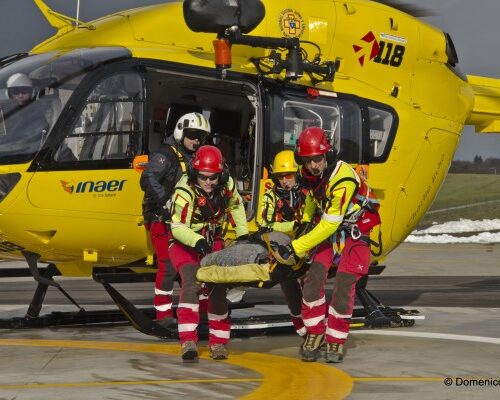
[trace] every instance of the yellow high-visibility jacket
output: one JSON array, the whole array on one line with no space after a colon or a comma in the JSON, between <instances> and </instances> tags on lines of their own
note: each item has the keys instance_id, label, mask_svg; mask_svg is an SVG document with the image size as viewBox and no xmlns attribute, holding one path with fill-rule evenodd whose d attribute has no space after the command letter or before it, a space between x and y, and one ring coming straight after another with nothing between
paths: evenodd
<instances>
[{"instance_id":1,"label":"yellow high-visibility jacket","mask_svg":"<svg viewBox=\"0 0 500 400\"><path fill-rule=\"evenodd\" d=\"M292 245L294 250L299 256L303 256L308 251L312 249L333 235L341 225L345 216L354 213L362 207L352 202L353 197L361 183L359 176L353 168L348 164L340 160L331 173L327 184L315 193L310 190L306 201L304 213L304 217L310 221L318 210L321 216L319 223L308 233L292 241Z\"/></svg>"},{"instance_id":2,"label":"yellow high-visibility jacket","mask_svg":"<svg viewBox=\"0 0 500 400\"><path fill-rule=\"evenodd\" d=\"M262 221L261 226L275 231L288 233L293 231L296 222L299 223L303 221L303 213L305 202L305 189L296 189L301 190L295 198L296 204L290 203L280 197L273 187L267 189L262 198ZM292 201L293 203L293 199L291 195ZM289 204L284 204L286 202Z\"/></svg>"},{"instance_id":3,"label":"yellow high-visibility jacket","mask_svg":"<svg viewBox=\"0 0 500 400\"><path fill-rule=\"evenodd\" d=\"M187 176L183 176L176 186L171 201L172 217L171 228L173 237L178 241L183 244L190 247L195 247L197 241L205 237L205 232L221 227L227 221L233 225L237 237L248 234L248 230L244 206L241 198L235 186L233 179L229 177L228 181L219 195L225 197L225 209L215 210L208 219L202 215L201 210L210 199L205 196L189 183Z\"/></svg>"}]
</instances>

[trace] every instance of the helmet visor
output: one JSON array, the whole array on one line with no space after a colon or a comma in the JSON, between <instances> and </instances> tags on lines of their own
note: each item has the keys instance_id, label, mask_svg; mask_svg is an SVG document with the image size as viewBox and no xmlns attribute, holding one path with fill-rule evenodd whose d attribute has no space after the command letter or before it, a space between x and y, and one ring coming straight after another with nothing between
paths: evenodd
<instances>
[{"instance_id":1,"label":"helmet visor","mask_svg":"<svg viewBox=\"0 0 500 400\"><path fill-rule=\"evenodd\" d=\"M312 162L319 163L325 159L325 155L323 154L317 154L319 155L303 156L301 157L302 161L303 164L307 164Z\"/></svg>"},{"instance_id":2,"label":"helmet visor","mask_svg":"<svg viewBox=\"0 0 500 400\"><path fill-rule=\"evenodd\" d=\"M23 87L25 86L21 86L17 87L14 87L8 88L8 96L12 98L14 96L20 94L31 94L33 90L32 87L27 87L29 86Z\"/></svg>"},{"instance_id":3,"label":"helmet visor","mask_svg":"<svg viewBox=\"0 0 500 400\"><path fill-rule=\"evenodd\" d=\"M218 179L220 174L218 173L217 173L210 175L205 175L198 172L197 174L197 178L202 181L209 181L207 180L214 182Z\"/></svg>"},{"instance_id":4,"label":"helmet visor","mask_svg":"<svg viewBox=\"0 0 500 400\"><path fill-rule=\"evenodd\" d=\"M184 128L183 133L186 138L190 140L199 140L200 142L204 142L207 133L204 131L200 129L192 128Z\"/></svg>"}]
</instances>

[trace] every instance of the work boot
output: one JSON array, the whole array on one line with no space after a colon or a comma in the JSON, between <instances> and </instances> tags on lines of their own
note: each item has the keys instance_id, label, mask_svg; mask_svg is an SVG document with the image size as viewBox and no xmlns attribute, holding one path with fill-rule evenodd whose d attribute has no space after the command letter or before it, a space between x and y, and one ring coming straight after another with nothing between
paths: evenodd
<instances>
[{"instance_id":1,"label":"work boot","mask_svg":"<svg viewBox=\"0 0 500 400\"><path fill-rule=\"evenodd\" d=\"M324 339L324 334L308 334L306 337L304 342L299 351L299 355L301 356L302 361L308 361L306 362L316 361L320 355L320 348L323 343Z\"/></svg>"},{"instance_id":2,"label":"work boot","mask_svg":"<svg viewBox=\"0 0 500 400\"><path fill-rule=\"evenodd\" d=\"M327 363L340 363L342 362L344 357L343 348L343 344L335 343L326 343L326 352L324 353L324 357Z\"/></svg>"},{"instance_id":3,"label":"work boot","mask_svg":"<svg viewBox=\"0 0 500 400\"><path fill-rule=\"evenodd\" d=\"M299 355L302 359L302 355L303 347L306 341L307 335L308 334L304 334L306 335L300 336L302 340L302 342L299 348Z\"/></svg>"},{"instance_id":4,"label":"work boot","mask_svg":"<svg viewBox=\"0 0 500 400\"><path fill-rule=\"evenodd\" d=\"M215 344L213 345L209 345L209 353L210 357L214 360L223 360L228 359L228 352L224 344Z\"/></svg>"},{"instance_id":5,"label":"work boot","mask_svg":"<svg viewBox=\"0 0 500 400\"><path fill-rule=\"evenodd\" d=\"M183 362L190 363L194 363L198 362L198 353L197 344L193 341L187 341L181 344L182 354L182 358Z\"/></svg>"}]
</instances>

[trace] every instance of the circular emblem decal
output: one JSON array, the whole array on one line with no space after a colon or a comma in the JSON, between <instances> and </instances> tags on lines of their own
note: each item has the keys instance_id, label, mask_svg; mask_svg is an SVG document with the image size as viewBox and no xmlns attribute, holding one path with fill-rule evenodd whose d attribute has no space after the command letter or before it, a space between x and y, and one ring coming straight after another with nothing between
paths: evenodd
<instances>
[{"instance_id":1,"label":"circular emblem decal","mask_svg":"<svg viewBox=\"0 0 500 400\"><path fill-rule=\"evenodd\" d=\"M305 29L305 25L302 17L299 12L292 9L285 9L280 13L279 20L280 29L284 36L292 38L296 37L299 38L301 37Z\"/></svg>"},{"instance_id":2,"label":"circular emblem decal","mask_svg":"<svg viewBox=\"0 0 500 400\"><path fill-rule=\"evenodd\" d=\"M199 197L198 202L198 206L201 207L205 206L207 201L205 197L203 196L201 197Z\"/></svg>"}]
</instances>

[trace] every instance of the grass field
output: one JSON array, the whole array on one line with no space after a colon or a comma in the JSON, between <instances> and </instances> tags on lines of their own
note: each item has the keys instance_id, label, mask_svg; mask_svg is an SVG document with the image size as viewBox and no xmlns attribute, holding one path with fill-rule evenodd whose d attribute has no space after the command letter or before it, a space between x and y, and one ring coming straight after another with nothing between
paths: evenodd
<instances>
[{"instance_id":1,"label":"grass field","mask_svg":"<svg viewBox=\"0 0 500 400\"><path fill-rule=\"evenodd\" d=\"M462 218L475 220L500 218L500 175L460 174L449 174L439 192L432 206L420 223L420 226L425 226L435 222L439 223L458 220Z\"/></svg>"}]
</instances>

